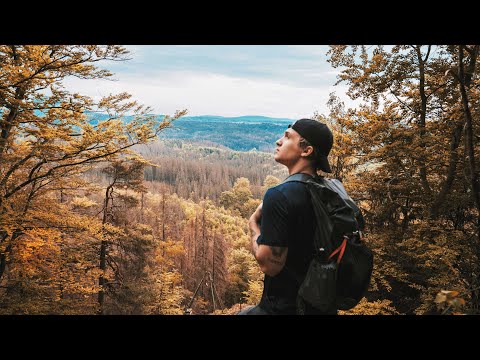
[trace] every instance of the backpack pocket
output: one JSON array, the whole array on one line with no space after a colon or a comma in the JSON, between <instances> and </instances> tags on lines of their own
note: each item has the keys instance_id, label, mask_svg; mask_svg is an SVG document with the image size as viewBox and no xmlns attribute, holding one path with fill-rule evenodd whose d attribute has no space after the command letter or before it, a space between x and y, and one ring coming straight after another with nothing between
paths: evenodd
<instances>
[{"instance_id":1,"label":"backpack pocket","mask_svg":"<svg viewBox=\"0 0 480 360\"><path fill-rule=\"evenodd\" d=\"M315 256L311 261L304 280L299 289L298 295L307 303L313 307L323 312L326 312L336 306L336 288L337 266L335 262L325 262L320 259L319 256Z\"/></svg>"}]
</instances>

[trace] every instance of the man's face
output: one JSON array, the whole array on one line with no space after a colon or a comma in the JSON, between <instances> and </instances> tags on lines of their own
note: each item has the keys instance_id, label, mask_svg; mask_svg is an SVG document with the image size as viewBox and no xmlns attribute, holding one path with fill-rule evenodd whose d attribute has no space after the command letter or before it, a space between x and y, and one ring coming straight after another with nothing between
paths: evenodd
<instances>
[{"instance_id":1,"label":"man's face","mask_svg":"<svg viewBox=\"0 0 480 360\"><path fill-rule=\"evenodd\" d=\"M288 167L289 166L294 164L300 159L300 155L303 151L299 144L300 136L294 129L288 128L282 137L276 141L277 148L276 148L274 157L275 161L284 165Z\"/></svg>"}]
</instances>

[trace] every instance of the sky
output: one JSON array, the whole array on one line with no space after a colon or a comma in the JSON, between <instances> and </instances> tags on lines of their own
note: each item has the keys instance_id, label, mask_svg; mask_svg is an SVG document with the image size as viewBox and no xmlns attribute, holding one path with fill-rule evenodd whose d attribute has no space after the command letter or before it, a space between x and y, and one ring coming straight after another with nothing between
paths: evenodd
<instances>
[{"instance_id":1,"label":"sky","mask_svg":"<svg viewBox=\"0 0 480 360\"><path fill-rule=\"evenodd\" d=\"M334 85L339 70L332 67L327 61L328 46L275 45L136 45L126 47L130 52L130 60L123 62L103 61L103 66L114 73L114 80L89 80L70 78L65 81L66 87L96 99L111 94L125 91L131 94L134 99L153 108L153 113L173 115L176 110L188 109L188 116L210 115L229 116L259 115L263 116L295 119L313 116L315 112L327 115L329 110L326 105L330 93L334 92L347 106L353 106L354 102L345 95L346 85Z\"/></svg>"}]
</instances>

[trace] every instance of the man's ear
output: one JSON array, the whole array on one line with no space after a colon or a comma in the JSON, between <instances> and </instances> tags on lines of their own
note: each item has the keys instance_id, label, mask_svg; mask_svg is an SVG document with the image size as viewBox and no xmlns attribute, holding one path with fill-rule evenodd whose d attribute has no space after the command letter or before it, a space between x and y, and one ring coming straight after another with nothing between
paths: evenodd
<instances>
[{"instance_id":1,"label":"man's ear","mask_svg":"<svg viewBox=\"0 0 480 360\"><path fill-rule=\"evenodd\" d=\"M308 146L302 151L301 156L306 157L307 157L313 153L313 148L312 146Z\"/></svg>"}]
</instances>

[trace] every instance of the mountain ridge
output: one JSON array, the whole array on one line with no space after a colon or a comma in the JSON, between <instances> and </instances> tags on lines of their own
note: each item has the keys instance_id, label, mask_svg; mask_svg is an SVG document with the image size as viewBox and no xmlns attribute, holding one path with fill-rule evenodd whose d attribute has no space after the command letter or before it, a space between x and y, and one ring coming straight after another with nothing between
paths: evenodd
<instances>
[{"instance_id":1,"label":"mountain ridge","mask_svg":"<svg viewBox=\"0 0 480 360\"><path fill-rule=\"evenodd\" d=\"M272 152L275 147L275 141L281 137L288 125L295 121L288 118L276 118L258 115L246 115L234 117L227 117L216 115L203 115L201 116L184 116L172 122L171 126L163 130L159 135L159 139L182 139L200 142L208 142L221 145L236 151L249 151L254 149L259 151ZM108 118L107 114L97 114L91 114L89 122L93 125ZM132 116L125 116L124 121L128 122L134 117ZM165 115L156 115L160 121Z\"/></svg>"},{"instance_id":2,"label":"mountain ridge","mask_svg":"<svg viewBox=\"0 0 480 360\"><path fill-rule=\"evenodd\" d=\"M254 149L260 151L271 152L275 147L275 142L283 133L287 127L293 120L285 118L273 118L262 116L248 116L232 117L210 116L200 116L190 117L186 116L174 121L171 126L163 131L159 136L160 139L184 139L196 141L206 141L224 146L237 151L249 151Z\"/></svg>"}]
</instances>

